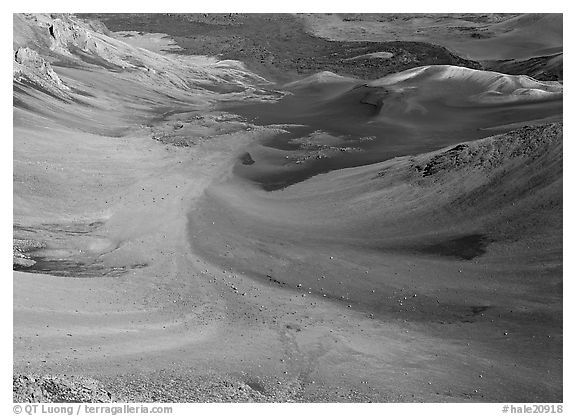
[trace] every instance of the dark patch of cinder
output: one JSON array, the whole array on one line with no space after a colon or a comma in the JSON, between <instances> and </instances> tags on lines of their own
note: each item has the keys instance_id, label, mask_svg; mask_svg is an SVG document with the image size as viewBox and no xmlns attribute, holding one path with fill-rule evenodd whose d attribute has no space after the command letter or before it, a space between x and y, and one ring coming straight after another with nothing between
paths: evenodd
<instances>
[{"instance_id":1,"label":"dark patch of cinder","mask_svg":"<svg viewBox=\"0 0 576 416\"><path fill-rule=\"evenodd\" d=\"M82 90L81 90L77 88L72 87L71 90L76 94L87 97L94 97L96 96L86 91Z\"/></svg>"},{"instance_id":2,"label":"dark patch of cinder","mask_svg":"<svg viewBox=\"0 0 576 416\"><path fill-rule=\"evenodd\" d=\"M19 264L14 263L13 266L13 270L16 271L28 271L30 268L30 266L27 266Z\"/></svg>"},{"instance_id":3,"label":"dark patch of cinder","mask_svg":"<svg viewBox=\"0 0 576 416\"><path fill-rule=\"evenodd\" d=\"M39 231L58 232L62 232L70 235L85 234L92 232L103 225L104 221L95 221L87 224L85 223L49 223L39 224L33 228L17 225L13 226L15 234L19 232L35 233Z\"/></svg>"},{"instance_id":4,"label":"dark patch of cinder","mask_svg":"<svg viewBox=\"0 0 576 416\"><path fill-rule=\"evenodd\" d=\"M228 84L220 83L222 84L213 84L215 85L208 84L204 84L200 86L207 91L214 92L220 94L233 93L238 92L242 92L246 90L246 88L240 85Z\"/></svg>"},{"instance_id":5,"label":"dark patch of cinder","mask_svg":"<svg viewBox=\"0 0 576 416\"><path fill-rule=\"evenodd\" d=\"M93 265L89 267L85 264L67 260L51 260L38 257L31 257L37 263L24 269L28 272L47 274L55 276L84 278L101 276L105 275L100 267Z\"/></svg>"},{"instance_id":6,"label":"dark patch of cinder","mask_svg":"<svg viewBox=\"0 0 576 416\"><path fill-rule=\"evenodd\" d=\"M490 38L490 36L479 32L475 32L470 34L470 37L477 39L485 39Z\"/></svg>"},{"instance_id":7,"label":"dark patch of cinder","mask_svg":"<svg viewBox=\"0 0 576 416\"><path fill-rule=\"evenodd\" d=\"M297 332L301 332L301 327L295 324L287 324L286 327L286 329L291 330L293 330Z\"/></svg>"},{"instance_id":8,"label":"dark patch of cinder","mask_svg":"<svg viewBox=\"0 0 576 416\"><path fill-rule=\"evenodd\" d=\"M490 306L473 306L470 308L473 315L477 315L484 312L490 308Z\"/></svg>"},{"instance_id":9,"label":"dark patch of cinder","mask_svg":"<svg viewBox=\"0 0 576 416\"><path fill-rule=\"evenodd\" d=\"M13 105L14 107L36 112L41 113L41 111L31 106L22 100L19 96L33 97L26 89L22 88L20 84L15 80L13 83Z\"/></svg>"},{"instance_id":10,"label":"dark patch of cinder","mask_svg":"<svg viewBox=\"0 0 576 416\"><path fill-rule=\"evenodd\" d=\"M24 109L29 111L33 111L34 109L22 100L14 96L13 99L13 107Z\"/></svg>"},{"instance_id":11,"label":"dark patch of cinder","mask_svg":"<svg viewBox=\"0 0 576 416\"><path fill-rule=\"evenodd\" d=\"M73 46L69 46L70 52L79 57L86 63L102 67L112 72L122 72L123 68L117 65L113 64L98 56L93 54L87 53L77 47Z\"/></svg>"},{"instance_id":12,"label":"dark patch of cinder","mask_svg":"<svg viewBox=\"0 0 576 416\"><path fill-rule=\"evenodd\" d=\"M252 380L245 381L245 384L254 390L262 394L266 394L266 389L262 383L257 380Z\"/></svg>"},{"instance_id":13,"label":"dark patch of cinder","mask_svg":"<svg viewBox=\"0 0 576 416\"><path fill-rule=\"evenodd\" d=\"M14 95L16 93L22 94L27 96L31 96L29 93L29 92L22 88L20 86L17 82L13 82L13 91Z\"/></svg>"},{"instance_id":14,"label":"dark patch of cinder","mask_svg":"<svg viewBox=\"0 0 576 416\"><path fill-rule=\"evenodd\" d=\"M463 323L474 323L478 321L479 315L483 317L483 312L484 312L490 308L490 306L473 306L469 308L470 312L464 315L459 318L459 321Z\"/></svg>"},{"instance_id":15,"label":"dark patch of cinder","mask_svg":"<svg viewBox=\"0 0 576 416\"><path fill-rule=\"evenodd\" d=\"M28 227L17 225L13 225L13 229L14 231L13 233L15 237L19 234L22 233L35 233L39 230L36 228Z\"/></svg>"},{"instance_id":16,"label":"dark patch of cinder","mask_svg":"<svg viewBox=\"0 0 576 416\"><path fill-rule=\"evenodd\" d=\"M37 257L31 256L30 258L35 261L35 264L29 267L14 265L13 269L33 273L46 274L54 276L78 278L89 278L109 276L119 276L124 274L131 270L135 269L144 268L148 264L134 264L129 266L115 267L104 266L100 263L87 263L79 261L70 260L50 259L42 257Z\"/></svg>"},{"instance_id":17,"label":"dark patch of cinder","mask_svg":"<svg viewBox=\"0 0 576 416\"><path fill-rule=\"evenodd\" d=\"M435 243L415 248L417 252L428 254L460 258L464 260L470 260L476 257L483 255L491 241L485 236L481 234L471 234L460 237L443 240Z\"/></svg>"},{"instance_id":18,"label":"dark patch of cinder","mask_svg":"<svg viewBox=\"0 0 576 416\"><path fill-rule=\"evenodd\" d=\"M447 165L453 166L457 166L459 163L459 154L469 147L465 144L458 144L458 145L435 157L428 163L423 167L417 167L417 170L422 172L422 176L425 177L430 176L438 172L443 168L446 169Z\"/></svg>"},{"instance_id":19,"label":"dark patch of cinder","mask_svg":"<svg viewBox=\"0 0 576 416\"><path fill-rule=\"evenodd\" d=\"M57 95L38 84L32 80L25 76L21 76L18 81L14 81L16 84L16 82L23 86L31 88L56 99L63 102L67 102L65 99Z\"/></svg>"},{"instance_id":20,"label":"dark patch of cinder","mask_svg":"<svg viewBox=\"0 0 576 416\"><path fill-rule=\"evenodd\" d=\"M281 286L285 286L286 284L287 283L278 280L269 275L267 275L268 278L270 282L277 284Z\"/></svg>"},{"instance_id":21,"label":"dark patch of cinder","mask_svg":"<svg viewBox=\"0 0 576 416\"><path fill-rule=\"evenodd\" d=\"M240 160L243 165L251 165L255 163L250 154L250 153L247 152L240 156Z\"/></svg>"},{"instance_id":22,"label":"dark patch of cinder","mask_svg":"<svg viewBox=\"0 0 576 416\"><path fill-rule=\"evenodd\" d=\"M83 69L84 67L76 61L74 59L63 56L60 56L58 60L51 62L52 67L68 68L77 69Z\"/></svg>"},{"instance_id":23,"label":"dark patch of cinder","mask_svg":"<svg viewBox=\"0 0 576 416\"><path fill-rule=\"evenodd\" d=\"M102 226L105 223L101 221L97 221L87 224L83 223L61 224L46 224L46 229L57 229L71 235L86 234L92 232L96 229Z\"/></svg>"}]
</instances>

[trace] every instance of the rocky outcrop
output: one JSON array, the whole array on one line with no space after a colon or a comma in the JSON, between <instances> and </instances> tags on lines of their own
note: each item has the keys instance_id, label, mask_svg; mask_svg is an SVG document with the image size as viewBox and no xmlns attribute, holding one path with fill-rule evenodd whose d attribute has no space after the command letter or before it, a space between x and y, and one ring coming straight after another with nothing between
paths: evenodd
<instances>
[{"instance_id":1,"label":"rocky outcrop","mask_svg":"<svg viewBox=\"0 0 576 416\"><path fill-rule=\"evenodd\" d=\"M68 86L66 86L55 72L50 64L33 49L26 47L20 47L14 52L13 71L13 79L22 83L31 82L38 88L45 91L62 98L66 96L66 92L70 90Z\"/></svg>"},{"instance_id":2,"label":"rocky outcrop","mask_svg":"<svg viewBox=\"0 0 576 416\"><path fill-rule=\"evenodd\" d=\"M13 239L13 268L16 269L27 268L33 266L36 262L28 256L27 252L46 247L44 243L33 240Z\"/></svg>"},{"instance_id":3,"label":"rocky outcrop","mask_svg":"<svg viewBox=\"0 0 576 416\"><path fill-rule=\"evenodd\" d=\"M46 376L24 375L13 375L13 401L19 403L36 402L60 402L58 403L82 402L103 403L115 401L113 394L103 388L100 382L91 378L76 376Z\"/></svg>"},{"instance_id":4,"label":"rocky outcrop","mask_svg":"<svg viewBox=\"0 0 576 416\"><path fill-rule=\"evenodd\" d=\"M62 82L49 63L44 59L35 51L27 47L21 47L14 53L14 60L16 63L29 69L48 81L57 85L62 88L67 88Z\"/></svg>"},{"instance_id":5,"label":"rocky outcrop","mask_svg":"<svg viewBox=\"0 0 576 416\"><path fill-rule=\"evenodd\" d=\"M116 377L107 377L100 380L82 376L57 375L19 374L13 375L13 402L18 403L96 403L141 402L171 403L178 402L188 403L193 402L209 403L234 402L298 402L302 392L301 380L293 380L281 384L265 378L256 377L248 379L240 379L232 376L179 374L161 371L143 376L136 374L129 374Z\"/></svg>"},{"instance_id":6,"label":"rocky outcrop","mask_svg":"<svg viewBox=\"0 0 576 416\"><path fill-rule=\"evenodd\" d=\"M113 65L123 68L131 65L119 56L113 45L109 45L106 41L106 36L100 33L94 31L94 27L83 22L75 21L70 17L66 15L61 16L53 19L48 29L52 40L51 49L58 53L66 55L72 55L81 52L96 56Z\"/></svg>"},{"instance_id":7,"label":"rocky outcrop","mask_svg":"<svg viewBox=\"0 0 576 416\"><path fill-rule=\"evenodd\" d=\"M414 159L424 159L415 168L424 177L451 174L463 170L474 170L491 174L496 169L504 166L510 168L516 163L523 167L532 164L539 163L539 169L532 169L533 172L539 173L551 168L556 174L550 174L548 179L552 179L558 176L557 168L561 168L563 123L552 123L547 125L526 126L501 135L491 137L467 143L462 143L450 148L433 153L431 157L425 159L422 154Z\"/></svg>"},{"instance_id":8,"label":"rocky outcrop","mask_svg":"<svg viewBox=\"0 0 576 416\"><path fill-rule=\"evenodd\" d=\"M132 46L113 36L103 25L96 22L87 22L73 15L63 14L16 14L14 20L14 30L15 34L13 45L15 51L34 51L46 60L45 64L39 63L35 67L34 76L25 75L34 82L55 95L62 96L63 85L49 68L48 62L58 61L70 66L128 74L134 81L144 84L150 89L165 92L169 89L176 92L202 90L214 94L254 94L255 98L262 99L268 92L259 87L271 84L263 78L249 71L242 63L234 61L222 61L215 58L157 53L143 48ZM22 74L28 68L15 61L15 73Z\"/></svg>"}]
</instances>

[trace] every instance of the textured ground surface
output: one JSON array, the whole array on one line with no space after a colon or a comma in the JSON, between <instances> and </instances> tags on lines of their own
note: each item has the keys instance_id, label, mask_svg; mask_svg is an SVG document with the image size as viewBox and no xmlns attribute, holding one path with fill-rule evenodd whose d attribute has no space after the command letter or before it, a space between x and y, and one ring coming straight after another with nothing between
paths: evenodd
<instances>
[{"instance_id":1,"label":"textured ground surface","mask_svg":"<svg viewBox=\"0 0 576 416\"><path fill-rule=\"evenodd\" d=\"M273 75L277 64L255 65L188 54L201 44L209 47L245 32L252 49L261 44L267 59L290 62L277 38L265 46L258 28L227 17L177 17L187 25L174 26L173 39L139 33L140 16L119 35L69 16L14 15L14 401L199 401L562 402L562 85L448 66L432 66L370 81L323 72L280 88L250 69ZM322 175L315 171L270 192L248 173L285 175L327 160L335 164ZM334 71L359 60L392 59L380 49L339 47L347 53ZM238 109L239 103L287 110L279 120L272 110L258 121ZM354 154L363 162L344 170L337 154ZM327 69L313 52L303 73ZM269 17L285 33L295 17ZM386 146L396 154L369 160L369 155ZM391 141L363 133L371 129L387 131ZM413 60L386 70L411 69L421 61ZM360 130L338 132L350 121ZM226 32L221 25L239 25L239 32ZM498 16L485 18L496 25L504 21ZM311 51L327 39L307 43ZM293 37L312 36L300 28ZM170 53L179 45L188 53Z\"/></svg>"}]
</instances>

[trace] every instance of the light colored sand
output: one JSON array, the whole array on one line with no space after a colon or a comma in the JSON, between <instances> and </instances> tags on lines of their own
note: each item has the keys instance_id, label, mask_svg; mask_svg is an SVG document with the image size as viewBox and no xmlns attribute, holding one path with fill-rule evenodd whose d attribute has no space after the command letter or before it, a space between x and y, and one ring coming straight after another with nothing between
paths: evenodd
<instances>
[{"instance_id":1,"label":"light colored sand","mask_svg":"<svg viewBox=\"0 0 576 416\"><path fill-rule=\"evenodd\" d=\"M388 59L394 56L393 55L392 53L383 51L384 52L377 52L365 54L345 59L345 61L350 61L362 59Z\"/></svg>"},{"instance_id":2,"label":"light colored sand","mask_svg":"<svg viewBox=\"0 0 576 416\"><path fill-rule=\"evenodd\" d=\"M142 33L134 31L124 31L120 32L115 32L114 35L122 41L134 46L155 52L171 52L181 50L181 49L174 40L165 34L155 33Z\"/></svg>"}]
</instances>

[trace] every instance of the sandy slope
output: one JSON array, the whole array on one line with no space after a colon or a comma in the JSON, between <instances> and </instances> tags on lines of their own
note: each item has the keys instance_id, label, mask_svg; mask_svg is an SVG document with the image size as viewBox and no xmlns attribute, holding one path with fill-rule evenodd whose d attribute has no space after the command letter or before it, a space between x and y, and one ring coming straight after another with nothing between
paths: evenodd
<instances>
[{"instance_id":1,"label":"sandy slope","mask_svg":"<svg viewBox=\"0 0 576 416\"><path fill-rule=\"evenodd\" d=\"M534 100L561 99L562 95L562 83L552 81L539 81L526 76L517 76L453 66L441 65L419 67L388 76L368 83L368 87L385 87L391 89L397 88L401 90L409 88L424 90L421 94L431 98L442 97L447 100L462 100L453 102L458 105L473 104L504 104L512 102L525 102Z\"/></svg>"},{"instance_id":2,"label":"sandy slope","mask_svg":"<svg viewBox=\"0 0 576 416\"><path fill-rule=\"evenodd\" d=\"M343 309L360 310L382 323L396 322L427 342L434 356L457 345L467 348L465 359L444 355L443 382L450 384L454 396L463 397L470 393L455 387L473 384L472 374L492 381L480 386L486 400L507 395L516 399L529 392L557 397L561 375L561 305L562 281L561 204L562 198L561 127L532 128L419 156L400 158L376 165L333 172L270 194L236 182L211 187L190 218L191 245L215 261L269 281L270 276L282 286L333 301ZM388 346L383 339L380 349L373 350L374 366L378 366L380 352ZM547 373L546 379L531 379L530 371ZM406 350L406 357L425 359L420 352ZM360 335L361 339L374 339L372 332ZM431 364L443 359L427 357Z\"/></svg>"},{"instance_id":3,"label":"sandy slope","mask_svg":"<svg viewBox=\"0 0 576 416\"><path fill-rule=\"evenodd\" d=\"M263 81L237 63L201 58L174 58L143 51L100 33L90 37L107 45L103 55L82 44L66 59L45 38L47 17L20 25L15 39L37 39L16 45L38 48L69 90L62 98L24 80L32 67L15 70L14 136L14 237L47 243L39 254L60 277L14 271L14 373L75 374L94 377L129 400L235 400L229 388L215 383L216 396L200 395L194 387L226 376L259 400L357 401L562 401L561 258L562 143L560 126L539 127L436 152L318 176L280 192L266 193L233 175L234 164L249 143L273 135L278 129L250 126L231 115L214 111L213 105L221 100L249 99L274 100L280 95L261 86ZM123 64L138 56L148 69L108 67L109 51ZM176 397L165 386L181 378L193 384ZM93 33L78 21L71 27Z\"/></svg>"}]
</instances>

